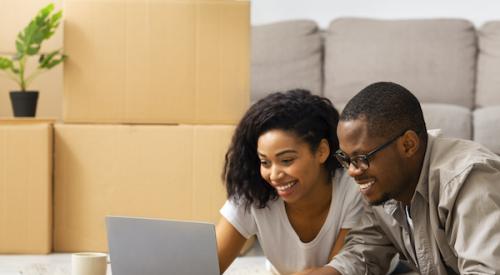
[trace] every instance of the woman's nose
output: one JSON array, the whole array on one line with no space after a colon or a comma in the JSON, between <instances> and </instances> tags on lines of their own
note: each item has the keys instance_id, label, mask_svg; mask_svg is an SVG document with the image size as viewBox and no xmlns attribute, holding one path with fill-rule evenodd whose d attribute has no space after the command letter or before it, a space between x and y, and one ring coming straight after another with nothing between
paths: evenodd
<instances>
[{"instance_id":1,"label":"woman's nose","mask_svg":"<svg viewBox=\"0 0 500 275\"><path fill-rule=\"evenodd\" d=\"M282 170L278 167L277 166L273 166L271 169L270 174L270 180L272 181L279 180L284 174Z\"/></svg>"}]
</instances>

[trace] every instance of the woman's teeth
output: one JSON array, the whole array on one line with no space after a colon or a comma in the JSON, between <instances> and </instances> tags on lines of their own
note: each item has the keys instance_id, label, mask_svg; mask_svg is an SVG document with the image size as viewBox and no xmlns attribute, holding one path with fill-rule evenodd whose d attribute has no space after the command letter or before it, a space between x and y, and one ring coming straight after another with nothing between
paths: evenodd
<instances>
[{"instance_id":1,"label":"woman's teeth","mask_svg":"<svg viewBox=\"0 0 500 275\"><path fill-rule=\"evenodd\" d=\"M371 187L374 183L375 182L373 179L372 181L362 184L359 185L361 191L366 190Z\"/></svg>"},{"instance_id":2,"label":"woman's teeth","mask_svg":"<svg viewBox=\"0 0 500 275\"><path fill-rule=\"evenodd\" d=\"M295 181L293 182L291 182L285 185L279 186L278 186L275 188L279 191L285 191L292 187L293 186L298 182Z\"/></svg>"}]
</instances>

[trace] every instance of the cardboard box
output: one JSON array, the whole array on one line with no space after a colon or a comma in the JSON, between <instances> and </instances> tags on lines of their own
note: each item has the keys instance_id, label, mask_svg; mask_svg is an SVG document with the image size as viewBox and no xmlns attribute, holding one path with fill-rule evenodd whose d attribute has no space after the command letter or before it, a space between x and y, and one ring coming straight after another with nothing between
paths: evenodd
<instances>
[{"instance_id":1,"label":"cardboard box","mask_svg":"<svg viewBox=\"0 0 500 275\"><path fill-rule=\"evenodd\" d=\"M29 124L26 120L19 124L12 120L0 120L0 253L50 253L52 245L52 131L52 124L44 121L39 123L33 119Z\"/></svg>"},{"instance_id":2,"label":"cardboard box","mask_svg":"<svg viewBox=\"0 0 500 275\"><path fill-rule=\"evenodd\" d=\"M236 124L249 105L250 35L249 1L225 0L124 0L120 1L112 0L95 1L89 0L66 0L65 5L65 29L64 38L65 50L69 57L65 65L64 77L63 120L68 123L139 123Z\"/></svg>"},{"instance_id":3,"label":"cardboard box","mask_svg":"<svg viewBox=\"0 0 500 275\"><path fill-rule=\"evenodd\" d=\"M121 215L217 222L220 216L218 211L226 199L226 195L221 176L225 154L235 126L188 126L142 125L81 125L55 124L55 219L54 250L59 252L107 250L107 241L105 231L105 215Z\"/></svg>"}]
</instances>

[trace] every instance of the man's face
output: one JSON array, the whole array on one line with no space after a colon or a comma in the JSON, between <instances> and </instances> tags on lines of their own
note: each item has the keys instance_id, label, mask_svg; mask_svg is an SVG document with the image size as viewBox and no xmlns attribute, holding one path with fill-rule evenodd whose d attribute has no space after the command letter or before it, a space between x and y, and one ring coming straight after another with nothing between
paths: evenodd
<instances>
[{"instance_id":1,"label":"man's face","mask_svg":"<svg viewBox=\"0 0 500 275\"><path fill-rule=\"evenodd\" d=\"M401 194L407 193L408 185L408 178L405 167L405 159L401 157L398 146L402 138L397 136L399 133L386 137L376 137L369 134L366 120L363 118L359 119L339 122L337 130L340 150L348 157L354 157L360 155L365 155L382 145L387 143L387 146L372 155L368 160L369 166L365 169L355 167L351 164L348 170L349 175L354 178L360 187L360 191L368 202L373 205L379 205L390 199L401 199Z\"/></svg>"}]
</instances>

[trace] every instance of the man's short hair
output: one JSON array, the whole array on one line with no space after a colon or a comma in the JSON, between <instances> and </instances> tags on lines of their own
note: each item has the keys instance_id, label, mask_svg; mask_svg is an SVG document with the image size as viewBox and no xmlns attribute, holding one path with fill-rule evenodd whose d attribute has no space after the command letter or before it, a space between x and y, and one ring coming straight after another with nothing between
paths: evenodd
<instances>
[{"instance_id":1,"label":"man's short hair","mask_svg":"<svg viewBox=\"0 0 500 275\"><path fill-rule=\"evenodd\" d=\"M366 119L370 135L381 137L389 137L406 129L413 130L421 136L425 143L427 138L426 131L427 131L423 114L419 101L409 90L398 84L390 82L376 82L364 88L347 103L340 116L340 121L346 121L358 119Z\"/></svg>"}]
</instances>

